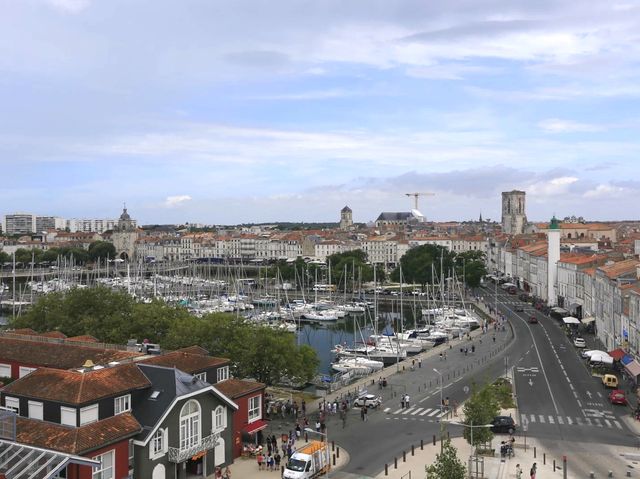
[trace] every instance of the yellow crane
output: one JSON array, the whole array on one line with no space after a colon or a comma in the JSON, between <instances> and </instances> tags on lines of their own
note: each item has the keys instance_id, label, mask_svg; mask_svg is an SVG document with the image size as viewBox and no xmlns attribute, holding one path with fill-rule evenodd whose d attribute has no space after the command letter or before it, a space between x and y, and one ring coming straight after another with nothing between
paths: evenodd
<instances>
[{"instance_id":1,"label":"yellow crane","mask_svg":"<svg viewBox=\"0 0 640 479\"><path fill-rule=\"evenodd\" d=\"M405 193L405 196L409 197L413 196L414 198L414 208L415 210L419 210L418 205L418 198L421 196L435 196L435 193L429 192L416 192L414 193Z\"/></svg>"}]
</instances>

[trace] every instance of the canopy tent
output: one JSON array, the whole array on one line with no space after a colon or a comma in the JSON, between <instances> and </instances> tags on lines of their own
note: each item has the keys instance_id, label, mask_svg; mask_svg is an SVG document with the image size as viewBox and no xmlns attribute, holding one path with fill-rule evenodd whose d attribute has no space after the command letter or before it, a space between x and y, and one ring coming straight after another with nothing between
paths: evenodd
<instances>
[{"instance_id":1,"label":"canopy tent","mask_svg":"<svg viewBox=\"0 0 640 479\"><path fill-rule=\"evenodd\" d=\"M619 361L624 357L626 353L623 349L619 348L613 350L608 352L609 355L615 359L613 360Z\"/></svg>"},{"instance_id":2,"label":"canopy tent","mask_svg":"<svg viewBox=\"0 0 640 479\"><path fill-rule=\"evenodd\" d=\"M595 317L591 316L585 318L583 318L582 321L583 324L588 324L595 321Z\"/></svg>"},{"instance_id":3,"label":"canopy tent","mask_svg":"<svg viewBox=\"0 0 640 479\"><path fill-rule=\"evenodd\" d=\"M560 314L569 314L569 310L568 312L566 309L559 307L554 307L550 309L552 310L550 311Z\"/></svg>"},{"instance_id":4,"label":"canopy tent","mask_svg":"<svg viewBox=\"0 0 640 479\"><path fill-rule=\"evenodd\" d=\"M625 354L620 361L621 361L622 364L626 366L628 364L633 361L634 361L634 357L628 354Z\"/></svg>"},{"instance_id":5,"label":"canopy tent","mask_svg":"<svg viewBox=\"0 0 640 479\"><path fill-rule=\"evenodd\" d=\"M640 374L640 364L637 360L632 360L632 361L625 365L625 369L635 380Z\"/></svg>"},{"instance_id":6,"label":"canopy tent","mask_svg":"<svg viewBox=\"0 0 640 479\"><path fill-rule=\"evenodd\" d=\"M571 316L569 316L563 318L563 322L566 324L581 324L579 319L576 318Z\"/></svg>"}]
</instances>

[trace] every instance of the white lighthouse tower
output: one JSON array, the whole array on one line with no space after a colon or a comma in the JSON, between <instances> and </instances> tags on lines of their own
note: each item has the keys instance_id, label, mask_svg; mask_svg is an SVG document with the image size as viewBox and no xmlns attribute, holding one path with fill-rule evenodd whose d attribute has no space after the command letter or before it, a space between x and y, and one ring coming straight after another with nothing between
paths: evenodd
<instances>
[{"instance_id":1,"label":"white lighthouse tower","mask_svg":"<svg viewBox=\"0 0 640 479\"><path fill-rule=\"evenodd\" d=\"M547 279L548 285L547 304L554 307L557 303L557 264L560 259L560 239L561 233L558 220L554 216L551 220L547 233L548 243L548 248Z\"/></svg>"}]
</instances>

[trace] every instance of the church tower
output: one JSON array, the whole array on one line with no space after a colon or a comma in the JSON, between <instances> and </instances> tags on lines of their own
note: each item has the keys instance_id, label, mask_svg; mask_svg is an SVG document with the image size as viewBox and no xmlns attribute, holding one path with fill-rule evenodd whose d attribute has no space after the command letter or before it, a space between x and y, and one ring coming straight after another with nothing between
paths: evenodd
<instances>
[{"instance_id":1,"label":"church tower","mask_svg":"<svg viewBox=\"0 0 640 479\"><path fill-rule=\"evenodd\" d=\"M524 233L524 230L527 222L525 205L525 197L526 193L524 191L515 190L502 193L502 229L504 233L512 235Z\"/></svg>"},{"instance_id":2,"label":"church tower","mask_svg":"<svg viewBox=\"0 0 640 479\"><path fill-rule=\"evenodd\" d=\"M340 219L340 230L346 230L350 229L353 225L352 215L352 211L347 205L341 210Z\"/></svg>"}]
</instances>

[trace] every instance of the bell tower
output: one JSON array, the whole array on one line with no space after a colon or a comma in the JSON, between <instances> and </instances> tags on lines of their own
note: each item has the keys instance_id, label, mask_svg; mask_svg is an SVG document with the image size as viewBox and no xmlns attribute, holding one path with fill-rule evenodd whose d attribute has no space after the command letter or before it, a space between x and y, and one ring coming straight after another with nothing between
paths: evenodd
<instances>
[{"instance_id":1,"label":"bell tower","mask_svg":"<svg viewBox=\"0 0 640 479\"><path fill-rule=\"evenodd\" d=\"M514 190L512 191L502 193L502 232L513 235L523 233L527 222L526 215L525 191Z\"/></svg>"}]
</instances>

